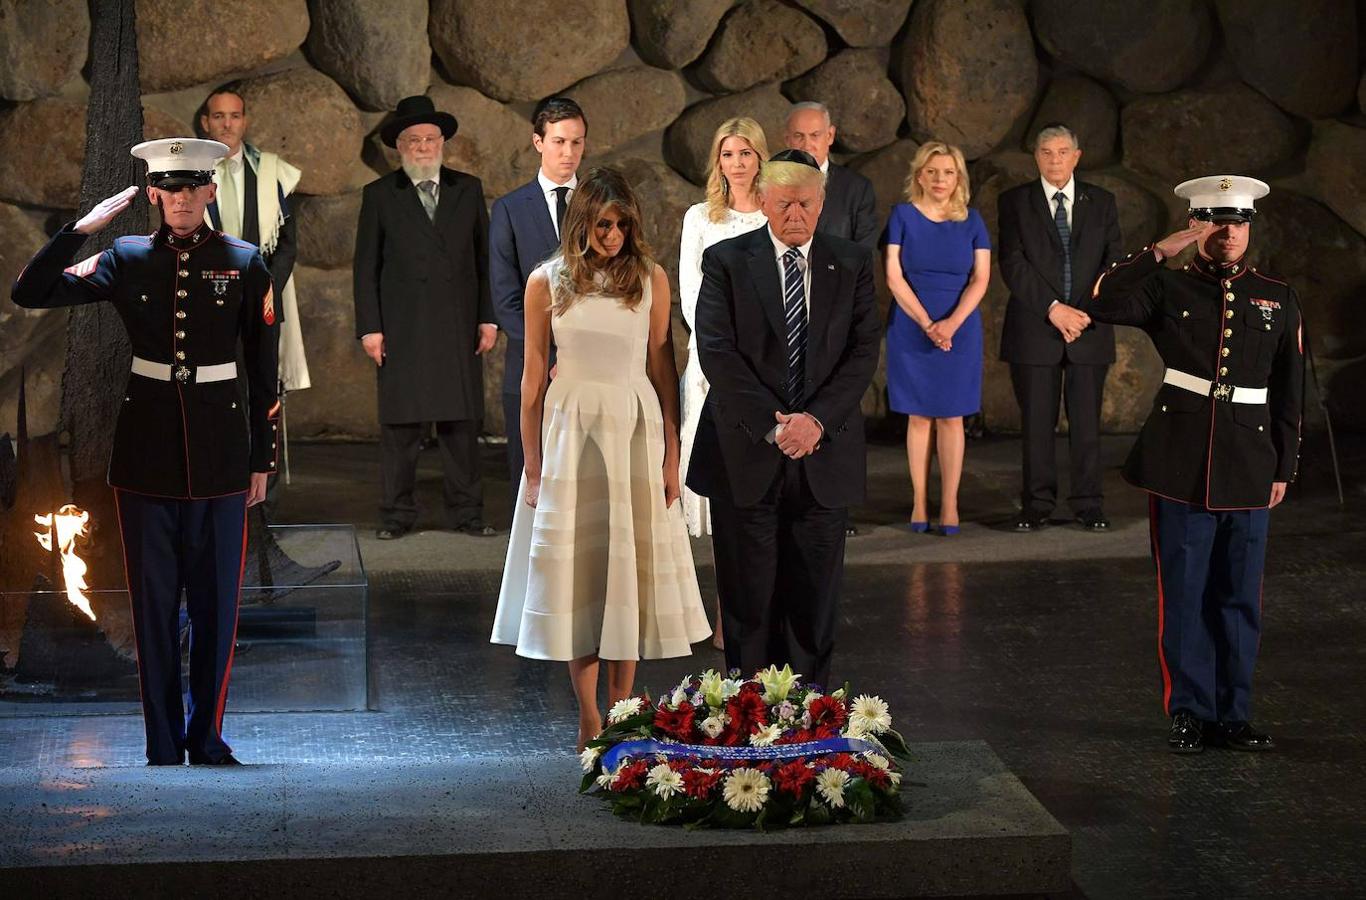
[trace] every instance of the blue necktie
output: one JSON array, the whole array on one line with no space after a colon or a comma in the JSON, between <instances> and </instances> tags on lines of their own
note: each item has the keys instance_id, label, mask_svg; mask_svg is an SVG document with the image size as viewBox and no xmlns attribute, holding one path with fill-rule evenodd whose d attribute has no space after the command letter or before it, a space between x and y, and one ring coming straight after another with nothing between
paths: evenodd
<instances>
[{"instance_id":1,"label":"blue necktie","mask_svg":"<svg viewBox=\"0 0 1366 900\"><path fill-rule=\"evenodd\" d=\"M1063 292L1062 301L1067 302L1070 298L1072 279L1070 251L1070 228L1067 217L1066 208L1066 196L1064 192L1058 190L1053 197L1056 203L1055 216L1055 224L1062 242L1063 250Z\"/></svg>"},{"instance_id":2,"label":"blue necktie","mask_svg":"<svg viewBox=\"0 0 1366 900\"><path fill-rule=\"evenodd\" d=\"M788 349L788 379L787 390L789 402L794 408L800 403L805 373L805 355L807 343L807 317L804 280L801 264L803 258L799 248L790 248L783 254L784 282L784 313L788 331L787 339Z\"/></svg>"}]
</instances>

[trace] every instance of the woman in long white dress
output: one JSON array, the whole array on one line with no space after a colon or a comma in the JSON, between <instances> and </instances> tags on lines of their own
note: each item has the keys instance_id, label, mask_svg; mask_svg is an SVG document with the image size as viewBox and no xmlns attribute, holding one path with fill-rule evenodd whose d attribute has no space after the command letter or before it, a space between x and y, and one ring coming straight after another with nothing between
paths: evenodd
<instances>
[{"instance_id":1,"label":"woman in long white dress","mask_svg":"<svg viewBox=\"0 0 1366 900\"><path fill-rule=\"evenodd\" d=\"M709 502L686 487L687 467L708 386L698 358L694 316L702 279L701 266L703 252L712 245L763 226L767 222L754 189L755 178L769 154L763 129L753 118L735 117L722 123L713 136L706 200L689 208L684 217L680 247L679 276L681 312L691 333L688 345L689 353L682 384L681 469L684 482L682 502L689 533L696 537L711 534ZM713 645L723 647L719 597Z\"/></svg>"},{"instance_id":2,"label":"woman in long white dress","mask_svg":"<svg viewBox=\"0 0 1366 900\"><path fill-rule=\"evenodd\" d=\"M667 275L651 258L641 236L639 206L628 182L614 169L594 169L579 183L565 215L560 252L531 274L525 296L525 350L521 409L525 463L491 641L515 645L520 656L567 662L579 709L579 749L603 727L596 692L600 662L606 660L608 704L632 695L637 659L689 656L692 644L710 635L680 506L678 379L669 330L670 305ZM546 387L551 335L557 348L557 374Z\"/></svg>"}]
</instances>

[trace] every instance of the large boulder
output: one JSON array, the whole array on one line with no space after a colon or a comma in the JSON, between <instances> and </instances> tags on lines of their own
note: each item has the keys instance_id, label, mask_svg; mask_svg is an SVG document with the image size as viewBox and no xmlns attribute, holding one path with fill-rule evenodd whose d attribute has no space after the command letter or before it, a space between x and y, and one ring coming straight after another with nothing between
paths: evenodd
<instances>
[{"instance_id":1,"label":"large boulder","mask_svg":"<svg viewBox=\"0 0 1366 900\"><path fill-rule=\"evenodd\" d=\"M776 85L770 84L742 93L705 100L686 109L667 130L664 143L664 155L668 164L695 184L704 186L710 169L711 144L716 130L723 122L733 117L748 116L756 119L764 130L771 153L782 148L785 123L791 104L779 91Z\"/></svg>"},{"instance_id":2,"label":"large boulder","mask_svg":"<svg viewBox=\"0 0 1366 900\"><path fill-rule=\"evenodd\" d=\"M1339 431L1366 432L1366 390L1362 389L1366 382L1366 359L1357 359L1338 368L1325 377L1324 398L1333 422L1333 427ZM1313 410L1305 409L1306 419L1313 414Z\"/></svg>"},{"instance_id":3,"label":"large boulder","mask_svg":"<svg viewBox=\"0 0 1366 900\"><path fill-rule=\"evenodd\" d=\"M1083 179L1111 192L1115 196L1124 251L1128 253L1161 239L1168 231L1168 214L1164 203L1144 187L1134 181L1124 169L1116 169L1103 172L1083 173Z\"/></svg>"},{"instance_id":4,"label":"large boulder","mask_svg":"<svg viewBox=\"0 0 1366 900\"><path fill-rule=\"evenodd\" d=\"M884 222L892 206L904 201L904 183L909 173L910 165L920 145L913 140L901 139L884 148L851 161L849 167L870 180L874 189L876 205L879 217Z\"/></svg>"},{"instance_id":5,"label":"large boulder","mask_svg":"<svg viewBox=\"0 0 1366 900\"><path fill-rule=\"evenodd\" d=\"M33 256L46 242L46 236L33 217L13 205L0 202L0 233L6 237L0 244L0 285L10 286ZM32 348L37 332L51 311L44 309L25 309L9 301L0 303L0 373L6 372L24 362Z\"/></svg>"},{"instance_id":6,"label":"large boulder","mask_svg":"<svg viewBox=\"0 0 1366 900\"><path fill-rule=\"evenodd\" d=\"M428 92L439 109L450 111L460 121L460 128L455 137L446 143L444 158L448 166L475 175L481 179L486 197L495 198L509 192L534 177L541 161L532 144L532 126L529 120L470 88L438 84ZM398 155L393 154L394 166Z\"/></svg>"},{"instance_id":7,"label":"large boulder","mask_svg":"<svg viewBox=\"0 0 1366 900\"><path fill-rule=\"evenodd\" d=\"M251 116L251 142L262 149L275 152L304 171L297 190L311 194L326 194L344 191L355 184L357 168L366 129L354 104L337 83L318 71L305 67L245 80L240 89Z\"/></svg>"},{"instance_id":8,"label":"large boulder","mask_svg":"<svg viewBox=\"0 0 1366 900\"><path fill-rule=\"evenodd\" d=\"M1366 239L1324 206L1300 194L1274 186L1270 196L1258 201L1258 215L1253 228L1250 257L1256 267L1288 282L1295 289L1303 307L1306 327L1315 354L1324 359L1349 359L1366 355L1366 307L1361 298L1366 295Z\"/></svg>"},{"instance_id":9,"label":"large boulder","mask_svg":"<svg viewBox=\"0 0 1366 900\"><path fill-rule=\"evenodd\" d=\"M25 336L23 365L16 364L0 370L0 431L16 435L18 415L17 404L21 374L26 388L26 421L30 435L43 435L56 431L59 425L61 389L66 355L66 315L53 314L43 317Z\"/></svg>"},{"instance_id":10,"label":"large boulder","mask_svg":"<svg viewBox=\"0 0 1366 900\"><path fill-rule=\"evenodd\" d=\"M1136 99L1124 108L1120 117L1126 166L1177 183L1202 173L1233 173L1254 175L1296 155L1301 142L1299 132L1293 121L1257 92L1238 83Z\"/></svg>"},{"instance_id":11,"label":"large boulder","mask_svg":"<svg viewBox=\"0 0 1366 900\"><path fill-rule=\"evenodd\" d=\"M693 71L693 77L705 89L718 93L741 91L770 80L791 78L816 66L825 57L827 48L824 32L816 22L798 10L775 0L751 0L726 16L710 46Z\"/></svg>"},{"instance_id":12,"label":"large boulder","mask_svg":"<svg viewBox=\"0 0 1366 900\"><path fill-rule=\"evenodd\" d=\"M1134 3L1129 0L1093 0L1084 4L1070 0L1035 0L1031 6L1036 36L1045 49L1057 60L1102 80L1117 83L1130 91L1150 93L1167 92L1184 84L1207 58L1213 35L1212 16L1204 0L1155 0L1145 3Z\"/></svg>"},{"instance_id":13,"label":"large boulder","mask_svg":"<svg viewBox=\"0 0 1366 900\"><path fill-rule=\"evenodd\" d=\"M1366 112L1366 72L1364 72L1359 83L1357 93L1358 107L1360 112Z\"/></svg>"},{"instance_id":14,"label":"large boulder","mask_svg":"<svg viewBox=\"0 0 1366 900\"><path fill-rule=\"evenodd\" d=\"M800 5L832 27L844 42L851 47L874 47L889 45L906 19L913 0L796 0Z\"/></svg>"},{"instance_id":15,"label":"large boulder","mask_svg":"<svg viewBox=\"0 0 1366 900\"><path fill-rule=\"evenodd\" d=\"M0 97L16 101L28 101L56 93L67 82L79 74L86 59L90 28L89 8L86 0L55 0L45 3L35 3L24 0L0 0Z\"/></svg>"},{"instance_id":16,"label":"large boulder","mask_svg":"<svg viewBox=\"0 0 1366 900\"><path fill-rule=\"evenodd\" d=\"M900 49L899 66L911 133L918 141L941 140L959 146L969 159L981 156L997 145L1032 106L1038 79L1038 66L1029 25L1021 6L1013 0L921 0L914 5L907 35Z\"/></svg>"},{"instance_id":17,"label":"large boulder","mask_svg":"<svg viewBox=\"0 0 1366 900\"><path fill-rule=\"evenodd\" d=\"M1096 168L1115 162L1119 116L1115 98L1104 86L1084 76L1066 75L1054 79L1049 85L1025 135L1024 149L1032 152L1032 143L1039 130L1049 124L1064 123L1077 134L1083 154L1080 164L1082 168Z\"/></svg>"},{"instance_id":18,"label":"large boulder","mask_svg":"<svg viewBox=\"0 0 1366 900\"><path fill-rule=\"evenodd\" d=\"M1306 174L1318 196L1335 212L1362 234L1366 234L1366 128L1359 128L1328 120L1316 124L1306 161Z\"/></svg>"},{"instance_id":19,"label":"large boulder","mask_svg":"<svg viewBox=\"0 0 1366 900\"><path fill-rule=\"evenodd\" d=\"M0 199L31 205L67 210L77 207L85 148L85 104L59 97L38 99L0 112ZM155 109L145 108L144 113L144 138L149 139L189 135L188 126ZM34 135L42 135L41 153L35 152Z\"/></svg>"},{"instance_id":20,"label":"large boulder","mask_svg":"<svg viewBox=\"0 0 1366 900\"><path fill-rule=\"evenodd\" d=\"M235 73L248 72L295 52L309 33L309 12L306 0L237 0L229 8L214 0L136 0L136 11L140 82L144 92L156 92L215 82Z\"/></svg>"},{"instance_id":21,"label":"large boulder","mask_svg":"<svg viewBox=\"0 0 1366 900\"><path fill-rule=\"evenodd\" d=\"M532 101L548 96L590 75L617 58L629 45L630 25L625 5L618 0L521 0L513 14L494 14L486 5L462 0L432 0L429 23L430 42L447 73L458 83L469 85L492 97L505 101Z\"/></svg>"},{"instance_id":22,"label":"large boulder","mask_svg":"<svg viewBox=\"0 0 1366 900\"><path fill-rule=\"evenodd\" d=\"M888 77L886 55L880 50L845 50L830 58L811 72L787 84L783 91L794 101L819 101L829 107L836 129L836 142L841 149L857 153L875 150L894 142L905 115L905 102Z\"/></svg>"},{"instance_id":23,"label":"large boulder","mask_svg":"<svg viewBox=\"0 0 1366 900\"><path fill-rule=\"evenodd\" d=\"M296 226L298 245L298 264L306 266L329 269L349 268L353 257L362 194L359 190L342 194L317 196L295 195L290 198L291 210Z\"/></svg>"},{"instance_id":24,"label":"large boulder","mask_svg":"<svg viewBox=\"0 0 1366 900\"><path fill-rule=\"evenodd\" d=\"M325 437L374 437L378 434L375 366L363 353L356 336L351 272L347 269L324 270L306 266L295 266L295 279L301 328L306 343L310 368L315 373L326 373L326 377L314 377L312 388L291 394L289 400L290 438Z\"/></svg>"},{"instance_id":25,"label":"large boulder","mask_svg":"<svg viewBox=\"0 0 1366 900\"><path fill-rule=\"evenodd\" d=\"M1310 8L1277 0L1217 0L1216 7L1227 45L1233 49L1228 55L1242 79L1287 111L1310 119L1338 114L1352 104L1358 78L1357 17L1356 0L1319 0Z\"/></svg>"},{"instance_id":26,"label":"large boulder","mask_svg":"<svg viewBox=\"0 0 1366 900\"><path fill-rule=\"evenodd\" d=\"M366 110L392 110L400 99L425 92L430 79L431 51L428 41L428 0L385 0L381 15L372 0L315 0L310 4L312 20L305 48L316 66L334 79Z\"/></svg>"},{"instance_id":27,"label":"large boulder","mask_svg":"<svg viewBox=\"0 0 1366 900\"><path fill-rule=\"evenodd\" d=\"M589 124L587 148L594 155L605 154L641 136L663 129L678 117L686 105L686 90L682 77L673 72L646 66L632 66L595 75L573 86L565 92L581 106Z\"/></svg>"},{"instance_id":28,"label":"large boulder","mask_svg":"<svg viewBox=\"0 0 1366 900\"><path fill-rule=\"evenodd\" d=\"M733 0L627 0L634 45L641 59L654 66L669 69L681 68L697 59L705 49L721 18L733 6Z\"/></svg>"}]
</instances>

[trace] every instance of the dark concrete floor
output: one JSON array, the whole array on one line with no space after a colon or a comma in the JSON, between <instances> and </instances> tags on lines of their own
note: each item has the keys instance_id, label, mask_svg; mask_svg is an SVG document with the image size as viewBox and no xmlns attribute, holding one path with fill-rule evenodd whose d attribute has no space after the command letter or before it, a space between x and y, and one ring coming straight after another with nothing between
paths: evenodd
<instances>
[{"instance_id":1,"label":"dark concrete floor","mask_svg":"<svg viewBox=\"0 0 1366 900\"><path fill-rule=\"evenodd\" d=\"M916 536L892 527L909 517L900 447L876 444L871 451L870 504L856 517L867 534L850 541L836 675L889 700L899 728L912 741L984 739L1073 836L1076 897L1314 897L1359 895L1365 882L1366 701L1361 690L1366 639L1366 440L1339 446L1349 478L1347 506L1338 507L1322 440L1310 436L1301 481L1273 516L1255 716L1281 745L1276 753L1253 755L1211 750L1196 758L1166 754L1155 655L1155 605L1143 496L1119 483L1116 472L1130 439L1106 439L1107 489L1115 533L1098 538L1065 525L1035 536L1006 534L1018 478L1016 441L972 441L962 508L976 526L957 539ZM435 533L387 545L363 544L371 572L371 714L229 714L227 735L243 758L254 762L318 762L564 752L574 736L572 697L562 666L528 661L488 644L504 544ZM0 765L134 765L141 761L139 720L127 716L0 720ZM295 446L296 481L281 506L286 521L351 521L373 530L374 447L364 445ZM701 644L692 659L642 663L637 685L658 690L688 671L720 664L720 654ZM430 502L423 522L440 523L439 484L432 460L425 460L421 486ZM490 519L506 521L507 485L489 481ZM694 545L705 595L714 583L705 542ZM488 447L488 471L497 473L500 448Z\"/></svg>"}]
</instances>

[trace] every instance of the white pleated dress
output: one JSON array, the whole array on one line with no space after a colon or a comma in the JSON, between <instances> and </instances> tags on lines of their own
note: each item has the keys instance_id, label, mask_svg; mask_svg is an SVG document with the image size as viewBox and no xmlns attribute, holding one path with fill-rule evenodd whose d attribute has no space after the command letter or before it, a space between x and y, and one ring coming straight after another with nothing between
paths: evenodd
<instances>
[{"instance_id":1,"label":"white pleated dress","mask_svg":"<svg viewBox=\"0 0 1366 900\"><path fill-rule=\"evenodd\" d=\"M633 311L614 297L587 295L550 321L559 365L545 397L542 431L542 481L537 507L525 504L526 479L522 476L492 636L493 643L514 645L519 656L566 661L596 653L605 660L681 657L712 633L701 600L680 502L665 506L663 478L664 426L660 405L646 368L652 290L647 280L642 300Z\"/></svg>"}]
</instances>

